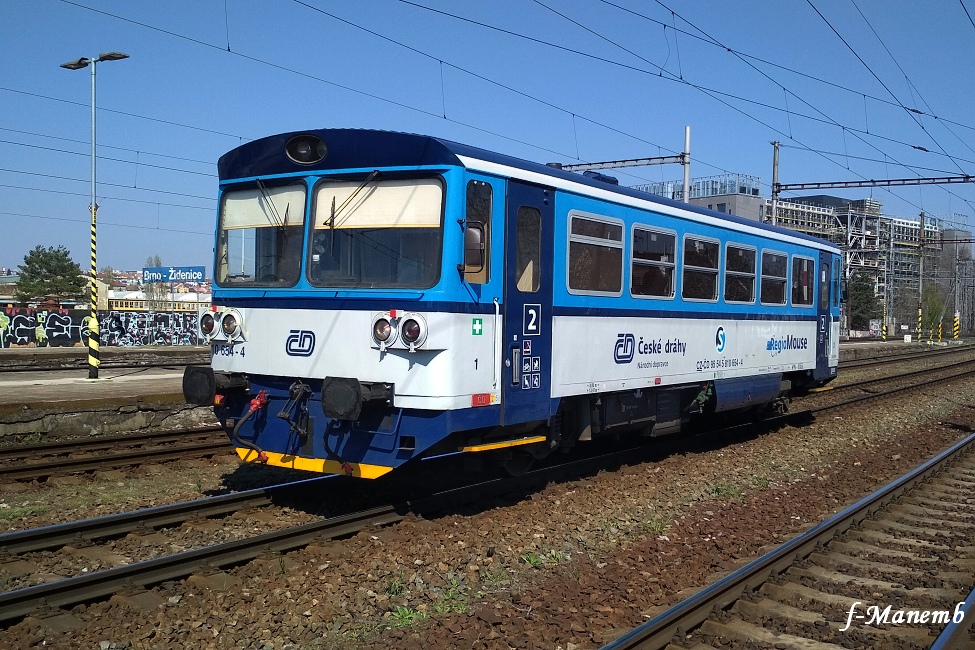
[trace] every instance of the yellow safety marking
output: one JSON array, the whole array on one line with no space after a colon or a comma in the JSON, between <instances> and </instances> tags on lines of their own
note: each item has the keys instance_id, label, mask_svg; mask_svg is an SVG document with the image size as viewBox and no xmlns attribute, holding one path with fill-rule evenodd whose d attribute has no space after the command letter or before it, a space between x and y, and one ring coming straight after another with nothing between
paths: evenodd
<instances>
[{"instance_id":1,"label":"yellow safety marking","mask_svg":"<svg viewBox=\"0 0 975 650\"><path fill-rule=\"evenodd\" d=\"M268 458L268 465L327 474L347 474L343 464L332 460L306 458L266 451ZM361 478L374 479L384 475L391 471L392 467L355 463L346 464L352 471L350 475ZM235 451L243 461L257 463L257 452L251 449L235 447Z\"/></svg>"},{"instance_id":2,"label":"yellow safety marking","mask_svg":"<svg viewBox=\"0 0 975 650\"><path fill-rule=\"evenodd\" d=\"M531 444L543 442L548 439L544 436L534 436L513 440L505 441L468 446L460 448L460 451L469 452L480 452L498 449L515 446Z\"/></svg>"},{"instance_id":3,"label":"yellow safety marking","mask_svg":"<svg viewBox=\"0 0 975 650\"><path fill-rule=\"evenodd\" d=\"M827 385L827 386L809 389L809 392L822 392L830 390L832 390L836 387L832 385Z\"/></svg>"}]
</instances>

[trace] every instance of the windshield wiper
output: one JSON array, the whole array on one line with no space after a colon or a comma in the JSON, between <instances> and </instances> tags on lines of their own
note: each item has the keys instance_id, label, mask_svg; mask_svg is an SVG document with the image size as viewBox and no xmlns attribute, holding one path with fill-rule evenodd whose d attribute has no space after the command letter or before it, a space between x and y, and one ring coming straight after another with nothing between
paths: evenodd
<instances>
[{"instance_id":1,"label":"windshield wiper","mask_svg":"<svg viewBox=\"0 0 975 650\"><path fill-rule=\"evenodd\" d=\"M371 181L379 175L379 170L374 170L338 208L336 208L336 200L333 194L329 221L330 237L330 255L333 255L334 243L334 234L336 217Z\"/></svg>"},{"instance_id":2,"label":"windshield wiper","mask_svg":"<svg viewBox=\"0 0 975 650\"><path fill-rule=\"evenodd\" d=\"M336 199L333 194L331 205L331 209L329 221L330 238L329 255L333 257L334 251L334 232L335 226L336 204Z\"/></svg>"},{"instance_id":3,"label":"windshield wiper","mask_svg":"<svg viewBox=\"0 0 975 650\"><path fill-rule=\"evenodd\" d=\"M263 182L259 178L256 181L263 200L268 208L269 221L272 225L281 226L283 225L271 198L270 194ZM287 217L287 210L286 211L285 221Z\"/></svg>"}]
</instances>

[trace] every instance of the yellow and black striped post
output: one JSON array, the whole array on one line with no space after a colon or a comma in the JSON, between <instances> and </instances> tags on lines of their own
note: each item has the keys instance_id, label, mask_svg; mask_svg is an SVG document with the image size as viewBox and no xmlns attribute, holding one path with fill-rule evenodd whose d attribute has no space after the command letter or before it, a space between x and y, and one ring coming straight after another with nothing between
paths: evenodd
<instances>
[{"instance_id":1,"label":"yellow and black striped post","mask_svg":"<svg viewBox=\"0 0 975 650\"><path fill-rule=\"evenodd\" d=\"M882 335L882 339L885 343L887 339L887 311L885 305L883 312L883 317L881 331Z\"/></svg>"},{"instance_id":2,"label":"yellow and black striped post","mask_svg":"<svg viewBox=\"0 0 975 650\"><path fill-rule=\"evenodd\" d=\"M943 331L942 333L943 320L939 320L938 327L938 342L941 343L942 341L942 337Z\"/></svg>"},{"instance_id":3,"label":"yellow and black striped post","mask_svg":"<svg viewBox=\"0 0 975 650\"><path fill-rule=\"evenodd\" d=\"M919 343L922 338L922 309L920 304L918 308L917 331L917 337Z\"/></svg>"},{"instance_id":4,"label":"yellow and black striped post","mask_svg":"<svg viewBox=\"0 0 975 650\"><path fill-rule=\"evenodd\" d=\"M97 252L96 247L97 205L94 201L90 207L91 215L91 253L90 286L90 313L89 324L88 351L89 379L98 379L99 359L99 329L97 311Z\"/></svg>"},{"instance_id":5,"label":"yellow and black striped post","mask_svg":"<svg viewBox=\"0 0 975 650\"><path fill-rule=\"evenodd\" d=\"M960 335L960 313L955 311L953 318L952 339L957 340Z\"/></svg>"},{"instance_id":6,"label":"yellow and black striped post","mask_svg":"<svg viewBox=\"0 0 975 650\"><path fill-rule=\"evenodd\" d=\"M96 251L97 202L96 197L96 71L98 62L123 60L130 56L122 52L109 51L90 58L84 57L62 64L60 67L71 70L79 70L87 67L91 68L91 181L91 200L89 209L91 213L91 267L90 271L91 293L90 315L86 319L88 323L89 334L88 338L89 348L88 360L89 364L89 379L98 379L99 357L98 353L99 339L99 330L97 314Z\"/></svg>"}]
</instances>

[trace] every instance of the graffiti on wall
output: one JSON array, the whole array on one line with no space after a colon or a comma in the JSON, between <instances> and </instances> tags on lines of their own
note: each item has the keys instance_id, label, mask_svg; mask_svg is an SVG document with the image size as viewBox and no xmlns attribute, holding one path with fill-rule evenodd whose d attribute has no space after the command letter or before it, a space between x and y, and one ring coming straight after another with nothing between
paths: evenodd
<instances>
[{"instance_id":1,"label":"graffiti on wall","mask_svg":"<svg viewBox=\"0 0 975 650\"><path fill-rule=\"evenodd\" d=\"M98 313L101 346L181 345L197 345L202 343L197 330L197 313L179 313L135 311L108 311ZM6 308L0 314L0 348L23 347L66 347L86 345L91 318L88 312L79 310L43 310L24 308Z\"/></svg>"}]
</instances>

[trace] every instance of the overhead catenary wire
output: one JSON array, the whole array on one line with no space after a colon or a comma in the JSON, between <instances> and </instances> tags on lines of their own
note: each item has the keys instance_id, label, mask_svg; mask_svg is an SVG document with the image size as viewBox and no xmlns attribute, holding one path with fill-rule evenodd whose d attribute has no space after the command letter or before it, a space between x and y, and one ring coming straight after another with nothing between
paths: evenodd
<instances>
[{"instance_id":1,"label":"overhead catenary wire","mask_svg":"<svg viewBox=\"0 0 975 650\"><path fill-rule=\"evenodd\" d=\"M690 86L702 91L707 95L733 109L752 120L781 135L797 143L810 152L816 152L812 148L793 137L792 136L753 115L742 110L716 97L711 93L699 86L693 83L687 82ZM656 65L629 49L615 41L578 22L573 19L565 17L565 15L553 9L551 11L565 18L588 32L630 54L652 65ZM887 190L892 194L921 210L921 207L905 198ZM659 0L656 2L669 11L670 9ZM852 172L856 175L865 180L868 178L856 172ZM824 156L825 159L834 164L839 164L834 161ZM672 75L669 71L662 69L661 72ZM549 8L537 0L534 1L544 7Z\"/></svg>"},{"instance_id":2,"label":"overhead catenary wire","mask_svg":"<svg viewBox=\"0 0 975 650\"><path fill-rule=\"evenodd\" d=\"M500 28L495 27L479 21L475 21L455 14L434 9L406 0L398 0L402 3L426 10L445 15L457 19L462 20L504 33L523 38L552 47L571 52L584 56L634 70L642 73L649 74L649 71L633 66L629 66L616 61L593 55L539 39ZM240 54L236 52L231 52L233 54L277 68L307 77L318 80L331 85L347 89L351 91L414 110L436 117L443 119L442 116L427 110L406 105L400 102L381 97L352 88L324 79L298 71L254 57ZM217 49L223 50L222 46L215 45L168 30L160 28L104 11L94 9L80 5L69 0L61 0L62 2L131 23L138 25L206 46ZM488 130L454 119L447 120L469 128L505 139L560 155L570 159L572 155L553 151L529 142L527 142ZM758 104L776 110L782 110L777 107L773 107L746 98L725 93L712 89L708 89L702 86L691 84L687 84L700 90L707 91L724 96L728 96L737 100ZM720 166L701 161L702 163L723 171L727 172L729 171ZM734 107L731 107L735 110L748 117L754 117L749 114ZM809 119L815 119L804 115L792 112L791 115L802 117ZM406 45L400 44L419 53L430 56ZM485 78L465 69L464 71L470 74L474 74L480 78ZM617 129L613 129L630 137L631 135ZM677 82L687 83L686 80L673 79ZM906 146L913 146L908 143L900 142ZM560 107L557 107L561 110L567 110ZM446 62L443 62L448 65L452 65ZM589 119L582 116L582 119ZM849 129L852 131L856 129Z\"/></svg>"},{"instance_id":3,"label":"overhead catenary wire","mask_svg":"<svg viewBox=\"0 0 975 650\"><path fill-rule=\"evenodd\" d=\"M99 222L99 226L107 226L147 230L173 232L178 233L213 237L213 232L204 232L146 226L108 222L103 220ZM90 222L87 220L82 220L24 213L0 211L0 215L67 222L87 226Z\"/></svg>"},{"instance_id":4,"label":"overhead catenary wire","mask_svg":"<svg viewBox=\"0 0 975 650\"><path fill-rule=\"evenodd\" d=\"M941 145L925 128L917 118L914 111L904 105L896 95L889 87L874 71L832 24L816 7L811 0L806 1L841 41L846 46L871 74L911 118L931 139L940 150L954 162L961 172L965 173L961 167L944 149Z\"/></svg>"},{"instance_id":5,"label":"overhead catenary wire","mask_svg":"<svg viewBox=\"0 0 975 650\"><path fill-rule=\"evenodd\" d=\"M66 2L75 6L93 11L131 22L137 24L153 29L170 34L180 38L185 38L188 40L200 43L209 47L217 47L210 44L187 37L183 35L172 32L168 30L158 28L135 21L110 14L106 12L96 10L71 2L67 2L67 0L61 0ZM502 134L498 134L488 130L479 128L479 127L461 122L457 120L451 120L454 122L464 126L506 139L511 140L533 147L546 150L559 155L563 155L570 158L573 156L565 154L560 154L549 149L546 149L529 142L525 142ZM309 76L312 78L316 78L316 77L280 66L257 58L256 57L244 56L245 58L261 62L278 68L285 69L289 71L297 74L301 74L305 76ZM788 111L789 116L796 116L803 117L807 119L814 119L809 116L804 116L798 113ZM441 118L441 116L429 111L425 111L422 109L418 109L415 107L407 107L413 110L419 110L422 112L426 112L439 118ZM346 89L363 94L370 96L374 96L354 88L346 88ZM637 67L629 66L633 69L647 74L650 71L643 70ZM712 165L703 161L705 165L707 164L723 171L728 171L717 165ZM734 98L741 101L746 101L750 102L754 101L747 98L739 97ZM318 79L321 81L342 87L341 85L337 84L328 80ZM429 8L418 5L415 3L406 2L411 5L420 7L424 9L430 10ZM608 60L606 61L615 65L626 65L618 62ZM377 98L383 101L391 101L386 98L379 97ZM593 56L583 52L578 53L584 56ZM719 91L711 89L707 89L714 93L719 94ZM908 143L900 142L900 144L907 146L913 146ZM441 60L444 65L452 65L446 62L441 59L437 60ZM633 135L631 134L626 134L622 130L617 130L617 131L626 135ZM739 109L734 108L743 114L747 114ZM580 119L588 119L583 116L580 116ZM471 71L463 71L469 74L471 74ZM769 107L778 110L782 110L775 107ZM578 114L572 111L568 111L572 114ZM567 110L560 107L557 107L561 110ZM908 168L912 168L908 165L903 165ZM225 51L220 45L221 51ZM543 42L538 39L533 39L541 42ZM522 35L517 35L520 37L525 37ZM593 57L598 59L601 57ZM238 53L231 53L236 55ZM704 87L698 87L700 89ZM394 100L393 103L397 103ZM871 134L872 137L875 134ZM684 34L683 30L681 33ZM762 122L759 120L760 124ZM849 129L852 131L854 129ZM578 152L576 155L578 156ZM229 36L228 41L229 43Z\"/></svg>"},{"instance_id":6,"label":"overhead catenary wire","mask_svg":"<svg viewBox=\"0 0 975 650\"><path fill-rule=\"evenodd\" d=\"M856 133L856 129L851 129L841 124L836 120L826 115L826 113L814 106L808 101L793 92L792 94L804 104L820 114L831 124L841 128L845 139L846 130L850 130L860 141L874 149L879 153L884 154L886 158L888 154L862 138ZM682 16L682 20L714 43L719 46L724 47L724 44L719 41L703 30ZM788 91L779 82L763 71L759 69L752 64L742 59L746 64L771 82L782 87L783 91L786 92L786 99L788 96ZM885 190L892 195L902 199L919 209L924 209L920 205L912 203L903 197L889 190ZM955 196L961 200L966 202L970 207L975 208L971 203L947 189L942 187L950 196ZM909 169L912 167L891 157L895 164L902 166ZM669 7L661 0L655 0L658 4L666 10L671 11ZM862 178L866 178L854 171L847 165L846 169ZM790 122L790 131L789 138L795 141L799 142L793 138L791 132L791 120ZM915 149L928 150L913 145L908 145ZM815 153L811 148L807 148L808 151ZM957 161L953 161L957 166ZM961 171L964 175L964 170Z\"/></svg>"},{"instance_id":7,"label":"overhead catenary wire","mask_svg":"<svg viewBox=\"0 0 975 650\"><path fill-rule=\"evenodd\" d=\"M823 120L769 105L765 103L710 88L679 78L663 68L608 38L583 25L578 26L612 44L656 68L659 73L652 73L648 70L551 42L535 37L498 27L449 12L432 8L407 0L397 0L398 2L479 26L522 39L610 64L666 80L687 85L700 91L742 115L785 137L789 137L786 133L761 120L755 116L721 99L725 97L788 113L790 115L819 121L843 128L841 124L831 119ZM897 193L885 190L892 195L920 210L919 205ZM915 145L890 138L885 138L916 150ZM958 198L973 207L971 203L959 196ZM891 157L895 164L906 166ZM859 129L846 127L850 131L855 132ZM663 3L658 3L666 9L670 11ZM878 137L876 133L869 133L873 137ZM865 179L863 175L855 174ZM790 137L789 140L798 141ZM560 12L554 12L564 16Z\"/></svg>"}]
</instances>

